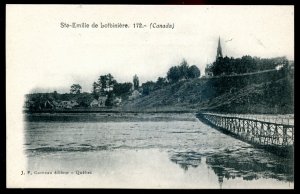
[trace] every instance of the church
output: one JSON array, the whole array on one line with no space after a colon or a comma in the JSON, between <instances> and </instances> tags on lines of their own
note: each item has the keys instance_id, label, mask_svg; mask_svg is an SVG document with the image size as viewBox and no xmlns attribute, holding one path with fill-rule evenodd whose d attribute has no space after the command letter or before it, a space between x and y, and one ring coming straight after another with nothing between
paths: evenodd
<instances>
[{"instance_id":1,"label":"church","mask_svg":"<svg viewBox=\"0 0 300 194\"><path fill-rule=\"evenodd\" d=\"M218 40L218 44L217 51L216 60L219 58L223 58L223 55L222 50L220 36ZM213 64L207 64L206 68L205 69L205 77L211 77L213 76L213 72L211 70L211 65Z\"/></svg>"},{"instance_id":2,"label":"church","mask_svg":"<svg viewBox=\"0 0 300 194\"><path fill-rule=\"evenodd\" d=\"M220 37L219 37L217 50L216 61L219 57L223 58L222 49L220 41Z\"/></svg>"}]
</instances>

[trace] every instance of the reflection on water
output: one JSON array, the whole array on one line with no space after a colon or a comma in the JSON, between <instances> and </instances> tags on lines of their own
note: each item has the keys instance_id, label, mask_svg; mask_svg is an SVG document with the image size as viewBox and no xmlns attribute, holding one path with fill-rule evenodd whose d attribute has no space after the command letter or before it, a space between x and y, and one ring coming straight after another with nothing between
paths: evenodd
<instances>
[{"instance_id":1,"label":"reflection on water","mask_svg":"<svg viewBox=\"0 0 300 194\"><path fill-rule=\"evenodd\" d=\"M213 171L218 177L219 183L223 183L224 178L229 179L235 179L236 177L240 177L244 180L249 181L256 179L263 178L270 178L275 179L281 181L293 182L294 178L293 174L294 170L293 165L293 160L280 157L274 155L263 151L264 150L250 150L246 147L247 148L243 148L235 150L231 150L225 149L224 151L206 155L203 156L202 154L192 151L184 152L179 152L171 154L170 159L173 162L177 164L186 172L190 167L197 168L201 163L201 159L205 158L206 163Z\"/></svg>"},{"instance_id":2,"label":"reflection on water","mask_svg":"<svg viewBox=\"0 0 300 194\"><path fill-rule=\"evenodd\" d=\"M291 160L280 158L275 157L277 156L271 155L267 160L263 158L260 152L256 151L250 152L246 152L240 151L236 153L216 153L211 155L207 157L206 162L213 170L219 178L222 183L224 178L228 179L230 178L241 177L245 180L250 180L262 178L271 178L276 179L282 181L293 181L293 165Z\"/></svg>"},{"instance_id":3,"label":"reflection on water","mask_svg":"<svg viewBox=\"0 0 300 194\"><path fill-rule=\"evenodd\" d=\"M194 167L194 168L198 167L201 163L201 154L200 154L196 152L191 151L189 152L182 152L176 153L170 157L170 160L175 163L179 165L180 167L186 171L187 171L189 167Z\"/></svg>"}]
</instances>

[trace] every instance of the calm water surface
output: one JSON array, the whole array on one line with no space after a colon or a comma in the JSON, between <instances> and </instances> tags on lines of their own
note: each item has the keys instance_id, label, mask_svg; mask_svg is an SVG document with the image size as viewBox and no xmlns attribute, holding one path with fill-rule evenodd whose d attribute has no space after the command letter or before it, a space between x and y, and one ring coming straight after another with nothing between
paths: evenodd
<instances>
[{"instance_id":1,"label":"calm water surface","mask_svg":"<svg viewBox=\"0 0 300 194\"><path fill-rule=\"evenodd\" d=\"M204 124L197 119L194 114L117 114L86 113L82 114L38 114L26 116L25 150L28 160L28 171L41 173L31 176L28 181L33 182L44 177L50 180L48 185L38 185L42 187L53 184L63 187L80 187L81 183L88 187L112 187L131 188L135 187L148 188L290 188L294 188L293 160L277 156L226 135ZM60 174L44 175L43 172L56 172Z\"/></svg>"}]
</instances>

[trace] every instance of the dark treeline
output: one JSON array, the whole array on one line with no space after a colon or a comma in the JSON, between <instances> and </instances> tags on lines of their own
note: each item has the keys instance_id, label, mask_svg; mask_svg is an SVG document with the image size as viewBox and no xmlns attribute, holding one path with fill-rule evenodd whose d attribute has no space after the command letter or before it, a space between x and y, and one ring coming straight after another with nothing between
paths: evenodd
<instances>
[{"instance_id":1,"label":"dark treeline","mask_svg":"<svg viewBox=\"0 0 300 194\"><path fill-rule=\"evenodd\" d=\"M217 108L212 111L248 113L251 112L263 113L272 108L273 113L293 113L294 99L293 100L294 91L294 72L293 68L294 64L289 62L285 57L280 57L268 59L264 59L248 56L244 56L241 58L237 58L237 59L225 57L226 58L219 58L209 67L216 79L212 79L210 87L214 90L216 96L220 96L226 94L234 94L239 93L242 97L226 105L220 106ZM245 74L245 75L234 77L221 75L236 75L238 74ZM264 71L266 70L274 70L272 71ZM248 73L256 73L254 74L246 74Z\"/></svg>"},{"instance_id":2,"label":"dark treeline","mask_svg":"<svg viewBox=\"0 0 300 194\"><path fill-rule=\"evenodd\" d=\"M241 58L236 58L223 57L225 58L220 57L212 64L207 67L206 70L212 72L214 76L224 75L237 74L249 73L261 71L274 69L277 67L284 68L288 66L288 60L284 57L280 57L268 59L255 57L248 56L244 56Z\"/></svg>"},{"instance_id":3,"label":"dark treeline","mask_svg":"<svg viewBox=\"0 0 300 194\"><path fill-rule=\"evenodd\" d=\"M171 67L168 72L167 75L167 80L172 83L177 82L180 80L185 79L183 80L189 79L196 78L200 77L200 71L196 65L189 66L186 60L184 58L180 65Z\"/></svg>"},{"instance_id":4,"label":"dark treeline","mask_svg":"<svg viewBox=\"0 0 300 194\"><path fill-rule=\"evenodd\" d=\"M212 80L208 84L211 90L216 96L220 96L224 94L233 94L237 92L241 93L244 88L248 88L259 84L261 88L256 90L250 91L251 95L246 94L242 99L234 101L227 105L222 105L213 111L230 112L256 112L254 111L265 112L258 109L268 109L265 107L276 107L276 112L283 112L288 113L293 112L294 78L293 64L289 64L288 60L284 57L280 57L268 59L264 59L248 56L244 56L241 58L237 58L237 59L225 57L226 58L219 58L208 68L213 74ZM237 75L239 74L245 74L237 77L223 76L221 75ZM246 74L244 73L254 73L255 72L257 74ZM273 71L264 71L266 70L275 70Z\"/></svg>"},{"instance_id":5,"label":"dark treeline","mask_svg":"<svg viewBox=\"0 0 300 194\"><path fill-rule=\"evenodd\" d=\"M247 86L248 85L253 84L257 84L267 82L274 82L279 79L284 78L291 78L294 76L293 73L286 68L281 68L280 70L274 71L265 72L260 74L253 74L240 76L236 78L236 77L225 76L223 77L219 77L215 79L214 80L215 87L214 87L217 92L221 94L221 93L231 91L231 92Z\"/></svg>"}]
</instances>

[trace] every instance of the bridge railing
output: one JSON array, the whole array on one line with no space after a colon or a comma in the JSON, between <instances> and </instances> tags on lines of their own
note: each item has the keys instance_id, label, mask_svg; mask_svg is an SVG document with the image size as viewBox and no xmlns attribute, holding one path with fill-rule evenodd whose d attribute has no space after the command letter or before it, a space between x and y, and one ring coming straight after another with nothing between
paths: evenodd
<instances>
[{"instance_id":1,"label":"bridge railing","mask_svg":"<svg viewBox=\"0 0 300 194\"><path fill-rule=\"evenodd\" d=\"M211 113L201 113L202 117L211 123L211 124L221 128L221 129L229 132L234 134L247 141L255 144L264 145L270 145L277 146L281 147L294 145L294 126L290 121L286 122L275 122L271 119L268 121L263 120L260 118L249 117L247 118L240 117L236 115L215 114Z\"/></svg>"}]
</instances>

